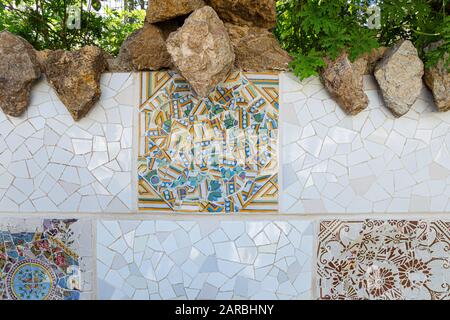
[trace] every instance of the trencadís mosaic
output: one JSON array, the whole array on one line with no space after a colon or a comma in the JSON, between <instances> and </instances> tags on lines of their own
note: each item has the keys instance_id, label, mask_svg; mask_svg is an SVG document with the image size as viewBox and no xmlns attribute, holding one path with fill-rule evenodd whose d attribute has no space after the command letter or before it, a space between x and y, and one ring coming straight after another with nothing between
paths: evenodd
<instances>
[{"instance_id":1,"label":"trencad\u00eds mosaic","mask_svg":"<svg viewBox=\"0 0 450 320\"><path fill-rule=\"evenodd\" d=\"M83 271L86 265L78 246L78 239L81 234L81 229L85 228L85 234L82 241L86 241L83 250L91 250L90 223L80 223L76 220L43 220L37 221L19 220L3 222L0 229L0 300L77 300L89 297L89 293L83 291L90 290L89 277L84 277Z\"/></svg>"},{"instance_id":2,"label":"trencad\u00eds mosaic","mask_svg":"<svg viewBox=\"0 0 450 320\"><path fill-rule=\"evenodd\" d=\"M446 300L450 299L449 269L450 259L448 252L450 241L450 221L440 220L375 220L355 221L334 220L330 221L322 221L320 225L319 244L317 251L317 287L320 299L333 300Z\"/></svg>"},{"instance_id":3,"label":"trencad\u00eds mosaic","mask_svg":"<svg viewBox=\"0 0 450 320\"><path fill-rule=\"evenodd\" d=\"M278 196L278 168L277 147L279 106L278 101L278 75L269 73L249 73L233 72L205 99L198 98L184 79L174 72L154 72L141 74L141 102L139 116L139 135L140 139L138 173L139 208L144 211L215 212L229 213L236 212L277 212Z\"/></svg>"}]
</instances>

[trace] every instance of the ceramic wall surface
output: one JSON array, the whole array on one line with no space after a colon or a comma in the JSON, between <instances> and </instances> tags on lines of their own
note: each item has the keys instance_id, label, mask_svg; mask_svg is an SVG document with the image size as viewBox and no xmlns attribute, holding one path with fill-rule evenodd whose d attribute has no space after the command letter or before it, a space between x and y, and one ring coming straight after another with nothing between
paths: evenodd
<instances>
[{"instance_id":1,"label":"ceramic wall surface","mask_svg":"<svg viewBox=\"0 0 450 320\"><path fill-rule=\"evenodd\" d=\"M320 299L329 299L338 300L342 299L353 300L365 299L378 300L450 300L450 221L434 220L367 220L363 221L353 220L331 220L321 222L320 227L317 262L317 289Z\"/></svg>"},{"instance_id":2,"label":"ceramic wall surface","mask_svg":"<svg viewBox=\"0 0 450 320\"><path fill-rule=\"evenodd\" d=\"M394 118L385 106L373 77L367 75L364 80L366 93L369 98L369 107L357 116L347 116L328 93L317 77L300 82L290 74L282 74L281 79L281 94L282 98L280 119L282 156L281 177L282 183L280 205L281 212L298 214L345 213L358 214L446 212L450 211L450 113L437 113L431 95L424 85L421 95L408 114L400 118Z\"/></svg>"},{"instance_id":3,"label":"ceramic wall surface","mask_svg":"<svg viewBox=\"0 0 450 320\"><path fill-rule=\"evenodd\" d=\"M0 114L0 299L417 299L450 299L450 221L450 113L436 113L430 94L425 89L409 113L398 120L386 109L372 77L366 77L364 83L370 102L369 108L357 116L346 116L316 77L299 82L292 74L234 72L205 99L197 97L183 78L173 72L106 74L102 76L102 98L85 119L75 122L44 79L33 89L30 108L23 117L13 118Z\"/></svg>"},{"instance_id":4,"label":"ceramic wall surface","mask_svg":"<svg viewBox=\"0 0 450 320\"><path fill-rule=\"evenodd\" d=\"M311 299L313 240L313 224L308 221L213 221L203 219L192 221L100 221L97 226L97 271L100 299L272 299Z\"/></svg>"},{"instance_id":5,"label":"ceramic wall surface","mask_svg":"<svg viewBox=\"0 0 450 320\"><path fill-rule=\"evenodd\" d=\"M41 80L33 89L31 97L31 104L25 114L19 118L9 117L0 112L0 212L129 212L133 206L131 186L132 154L133 89L131 73L123 74L106 74L102 76L102 95L100 100L87 117L78 122L74 121L65 107L45 80Z\"/></svg>"}]
</instances>

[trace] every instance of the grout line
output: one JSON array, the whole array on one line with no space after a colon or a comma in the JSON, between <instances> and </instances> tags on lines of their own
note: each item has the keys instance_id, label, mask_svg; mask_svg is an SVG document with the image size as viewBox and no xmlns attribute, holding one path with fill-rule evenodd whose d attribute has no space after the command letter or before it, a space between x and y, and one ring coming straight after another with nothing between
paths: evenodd
<instances>
[{"instance_id":1,"label":"grout line","mask_svg":"<svg viewBox=\"0 0 450 320\"><path fill-rule=\"evenodd\" d=\"M321 220L337 220L360 219L364 220L371 219L378 219L382 220L387 219L403 220L420 219L424 220L431 219L446 219L450 220L450 212L434 213L363 213L338 214L328 213L306 214L266 214L262 213L222 215L218 214L202 213L195 214L191 213L182 213L164 212L146 213L132 212L126 213L120 212L116 213L112 212L108 213L69 212L65 213L49 212L4 212L0 214L0 219L5 218L16 218L20 219L35 218L49 218L64 219L73 218L99 220L167 220L171 221L190 220L205 220L207 219L229 221L243 221L268 220L273 221L310 220L314 221Z\"/></svg>"},{"instance_id":2,"label":"grout line","mask_svg":"<svg viewBox=\"0 0 450 320\"><path fill-rule=\"evenodd\" d=\"M319 246L320 241L319 240L320 225L320 221L314 221L313 224L313 238L311 264L311 274L312 272L311 279L311 299L314 300L319 300L318 283L317 275L318 267L318 260L317 253Z\"/></svg>"},{"instance_id":3,"label":"grout line","mask_svg":"<svg viewBox=\"0 0 450 320\"><path fill-rule=\"evenodd\" d=\"M98 271L97 262L98 258L97 253L97 227L98 223L97 218L93 219L91 224L92 236L92 244L93 259L92 263L93 267L92 274L93 279L92 284L92 288L93 292L92 297L93 300L98 300L98 292L100 291L98 285L98 280L97 269Z\"/></svg>"},{"instance_id":4,"label":"grout line","mask_svg":"<svg viewBox=\"0 0 450 320\"><path fill-rule=\"evenodd\" d=\"M281 118L282 110L284 103L282 103L284 94L283 90L282 90L284 82L284 72L280 72L278 76L279 78L279 99L278 104L279 102L278 121L278 139L277 143L278 169L278 213L281 213L281 199L283 187L283 182L282 167L283 163L282 150L282 146L283 138L282 140L283 131L280 126L281 122Z\"/></svg>"},{"instance_id":5,"label":"grout line","mask_svg":"<svg viewBox=\"0 0 450 320\"><path fill-rule=\"evenodd\" d=\"M133 93L133 99L134 103L132 117L133 115L132 123L133 127L132 142L131 168L132 166L131 175L131 181L132 185L131 190L131 206L132 210L137 211L138 209L138 181L137 177L138 169L138 158L140 146L140 133L137 129L140 125L140 107L142 84L142 73L138 73L134 72L132 75L132 84L134 88Z\"/></svg>"}]
</instances>

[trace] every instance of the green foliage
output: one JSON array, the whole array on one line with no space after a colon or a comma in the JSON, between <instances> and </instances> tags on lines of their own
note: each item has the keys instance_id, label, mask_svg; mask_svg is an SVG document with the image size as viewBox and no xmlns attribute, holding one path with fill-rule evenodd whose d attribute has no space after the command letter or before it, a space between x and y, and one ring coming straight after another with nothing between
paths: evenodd
<instances>
[{"instance_id":1,"label":"green foliage","mask_svg":"<svg viewBox=\"0 0 450 320\"><path fill-rule=\"evenodd\" d=\"M98 41L98 45L108 52L114 55L118 54L120 47L125 39L133 32L142 27L145 17L145 10L133 10L131 11L106 9L106 14L103 20L103 24L102 37ZM127 20L127 24L123 22Z\"/></svg>"},{"instance_id":2,"label":"green foliage","mask_svg":"<svg viewBox=\"0 0 450 320\"><path fill-rule=\"evenodd\" d=\"M96 45L113 54L117 54L123 40L132 32L141 27L145 16L145 10L111 10L103 7L100 0L91 1L92 5L88 7L87 0L0 0L0 30L7 30L21 36L31 43L37 50L50 49L60 49L71 50L79 48L85 45ZM75 6L81 10L81 29L68 29L67 22L70 6Z\"/></svg>"},{"instance_id":3,"label":"green foliage","mask_svg":"<svg viewBox=\"0 0 450 320\"><path fill-rule=\"evenodd\" d=\"M325 66L324 58L328 57L334 59L344 51L348 53L352 61L361 55L381 45L390 46L400 39L410 39L416 46L427 65L434 65L449 48L449 37L448 0L381 0L377 1L361 0L277 0L278 21L275 33L285 49L292 55L294 59L291 66L295 74L303 79L316 74ZM381 27L377 29L369 29L366 24L371 13L367 10L376 1L381 10ZM425 49L429 44L439 40L444 40L441 47L426 51Z\"/></svg>"},{"instance_id":4,"label":"green foliage","mask_svg":"<svg viewBox=\"0 0 450 320\"><path fill-rule=\"evenodd\" d=\"M441 41L441 44L437 47L430 50L426 50L426 46L423 53L425 62L427 67L431 67L437 64L440 59L445 55L450 53L450 16L446 16L439 30L440 35L440 39L435 39ZM450 72L450 58L446 58L446 67Z\"/></svg>"},{"instance_id":5,"label":"green foliage","mask_svg":"<svg viewBox=\"0 0 450 320\"><path fill-rule=\"evenodd\" d=\"M400 39L409 39L414 43L426 65L430 67L435 65L444 55L450 48L450 21L449 17L450 9L450 2L447 0L385 0L380 2L381 12L381 27L378 38L381 45L390 46ZM443 44L439 47L434 46L430 49L427 49L431 44L440 40Z\"/></svg>"},{"instance_id":6,"label":"green foliage","mask_svg":"<svg viewBox=\"0 0 450 320\"><path fill-rule=\"evenodd\" d=\"M301 53L293 53L293 60L291 64L291 67L295 75L299 77L300 79L304 79L317 74L317 70L321 68L325 67L324 54L321 52L317 52L314 48L305 54Z\"/></svg>"},{"instance_id":7,"label":"green foliage","mask_svg":"<svg viewBox=\"0 0 450 320\"><path fill-rule=\"evenodd\" d=\"M291 67L300 78L305 78L316 74L325 65L324 57L335 58L345 50L352 60L380 45L390 46L400 39L410 39L414 43L427 66L434 66L450 48L450 0L277 0L278 22L275 32L283 46L294 58ZM104 9L103 0L92 0L90 7L87 0L0 0L0 31L6 29L25 38L37 49L60 49L71 50L86 45L97 45L114 55L118 53L120 46L127 36L142 26L145 15L143 0L122 0L123 10ZM367 26L368 6L376 2L381 10L381 29L371 30ZM75 6L81 9L81 29L69 29L66 24L69 6ZM441 46L427 49L432 42L441 41Z\"/></svg>"},{"instance_id":8,"label":"green foliage","mask_svg":"<svg viewBox=\"0 0 450 320\"><path fill-rule=\"evenodd\" d=\"M334 59L343 51L347 51L351 59L355 59L360 55L377 47L376 32L365 27L364 22L366 18L360 1L354 0L282 0L277 2L277 9L279 16L276 34L285 48L293 55L294 59L291 66L297 76L304 78L317 74L320 68L325 65L324 58L329 57Z\"/></svg>"}]
</instances>

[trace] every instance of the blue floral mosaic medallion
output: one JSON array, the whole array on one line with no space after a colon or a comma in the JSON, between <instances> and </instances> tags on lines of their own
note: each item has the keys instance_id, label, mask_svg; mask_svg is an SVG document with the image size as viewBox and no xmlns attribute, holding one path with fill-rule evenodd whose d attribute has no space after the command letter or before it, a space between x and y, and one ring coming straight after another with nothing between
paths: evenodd
<instances>
[{"instance_id":1,"label":"blue floral mosaic medallion","mask_svg":"<svg viewBox=\"0 0 450 320\"><path fill-rule=\"evenodd\" d=\"M3 220L0 226L0 300L76 300L80 299L84 282L81 276L83 267L76 236L72 226L79 220L41 220L34 224L30 221L22 220L23 225L17 224L4 226ZM30 225L36 228L35 232L30 232Z\"/></svg>"},{"instance_id":2,"label":"blue floral mosaic medallion","mask_svg":"<svg viewBox=\"0 0 450 320\"><path fill-rule=\"evenodd\" d=\"M16 300L46 300L52 298L55 292L56 276L50 267L38 260L30 259L26 259L14 265L7 278L7 286L10 297Z\"/></svg>"}]
</instances>

